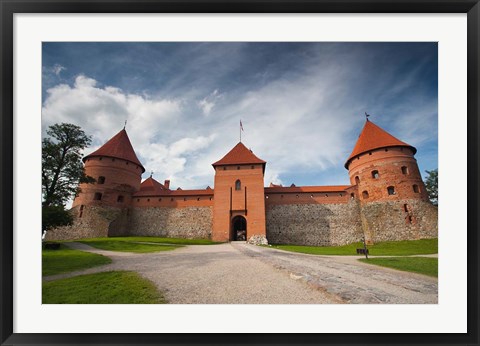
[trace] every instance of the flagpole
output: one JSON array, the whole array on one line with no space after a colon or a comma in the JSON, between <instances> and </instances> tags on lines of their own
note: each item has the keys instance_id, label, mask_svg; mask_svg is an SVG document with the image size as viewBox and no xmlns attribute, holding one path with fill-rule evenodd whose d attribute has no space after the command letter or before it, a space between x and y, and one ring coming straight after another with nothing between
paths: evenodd
<instances>
[{"instance_id":1,"label":"flagpole","mask_svg":"<svg viewBox=\"0 0 480 346\"><path fill-rule=\"evenodd\" d=\"M240 143L241 141L241 121L240 119L239 131Z\"/></svg>"}]
</instances>

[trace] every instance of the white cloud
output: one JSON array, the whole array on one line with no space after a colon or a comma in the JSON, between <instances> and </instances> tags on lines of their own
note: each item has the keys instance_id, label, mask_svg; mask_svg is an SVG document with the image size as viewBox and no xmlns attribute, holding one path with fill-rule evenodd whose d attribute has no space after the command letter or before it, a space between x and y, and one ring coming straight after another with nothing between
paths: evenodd
<instances>
[{"instance_id":1,"label":"white cloud","mask_svg":"<svg viewBox=\"0 0 480 346\"><path fill-rule=\"evenodd\" d=\"M55 74L55 75L59 76L62 71L67 69L65 67L59 64L55 64L52 69Z\"/></svg>"},{"instance_id":2,"label":"white cloud","mask_svg":"<svg viewBox=\"0 0 480 346\"><path fill-rule=\"evenodd\" d=\"M215 107L217 100L221 98L222 94L219 93L218 89L215 89L214 91L207 96L201 100L197 102L197 104L202 111L205 116L208 116L211 112L214 107Z\"/></svg>"}]
</instances>

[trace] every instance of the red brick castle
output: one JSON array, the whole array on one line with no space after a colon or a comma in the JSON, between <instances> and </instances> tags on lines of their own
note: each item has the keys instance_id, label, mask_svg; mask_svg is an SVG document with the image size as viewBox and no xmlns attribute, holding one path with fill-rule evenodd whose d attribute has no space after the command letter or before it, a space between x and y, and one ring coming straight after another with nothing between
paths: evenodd
<instances>
[{"instance_id":1,"label":"red brick castle","mask_svg":"<svg viewBox=\"0 0 480 346\"><path fill-rule=\"evenodd\" d=\"M137 157L124 128L99 149L83 158L86 174L95 178L97 183L81 185L81 193L75 199L72 209L75 219L73 226L59 228L48 233L49 239L71 239L89 237L131 235L179 237L188 238L207 238L218 241L246 240L252 243L279 243L309 245L341 245L365 239L370 243L387 240L400 240L438 237L437 208L430 203L414 156L416 149L392 136L372 122L367 120L355 146L345 165L352 185L287 187L272 184L264 188L264 175L266 163L240 142L223 157L212 165L215 172L214 188L199 190L171 190L169 179L161 183L150 177L141 183L141 176L145 169Z\"/></svg>"}]
</instances>

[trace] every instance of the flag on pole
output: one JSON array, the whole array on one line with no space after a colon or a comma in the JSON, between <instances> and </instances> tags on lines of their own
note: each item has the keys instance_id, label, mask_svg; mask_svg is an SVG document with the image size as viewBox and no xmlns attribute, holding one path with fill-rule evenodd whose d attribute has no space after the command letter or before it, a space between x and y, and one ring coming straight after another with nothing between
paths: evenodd
<instances>
[{"instance_id":1,"label":"flag on pole","mask_svg":"<svg viewBox=\"0 0 480 346\"><path fill-rule=\"evenodd\" d=\"M244 131L243 126L241 120L240 121L240 127L241 131Z\"/></svg>"}]
</instances>

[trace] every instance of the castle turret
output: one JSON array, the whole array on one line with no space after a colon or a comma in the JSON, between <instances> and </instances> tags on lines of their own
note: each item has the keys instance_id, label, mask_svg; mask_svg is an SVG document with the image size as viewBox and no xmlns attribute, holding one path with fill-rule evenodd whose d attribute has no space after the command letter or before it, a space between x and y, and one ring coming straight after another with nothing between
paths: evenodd
<instances>
[{"instance_id":1,"label":"castle turret","mask_svg":"<svg viewBox=\"0 0 480 346\"><path fill-rule=\"evenodd\" d=\"M140 189L141 176L145 169L137 158L125 129L123 129L97 150L83 158L85 165L85 173L93 178L97 181L92 184L80 184L81 192L74 200L73 207L78 206L92 206L90 205L124 208L130 205L132 194Z\"/></svg>"},{"instance_id":2,"label":"castle turret","mask_svg":"<svg viewBox=\"0 0 480 346\"><path fill-rule=\"evenodd\" d=\"M350 182L357 191L360 202L360 216L365 239L367 243L374 243L379 241L430 238L437 236L437 219L438 211L430 202L415 159L416 148L396 138L370 121L367 120L354 148L344 166L349 170Z\"/></svg>"},{"instance_id":3,"label":"castle turret","mask_svg":"<svg viewBox=\"0 0 480 346\"><path fill-rule=\"evenodd\" d=\"M240 240L246 240L256 243L266 243L265 203L264 186L264 174L266 162L256 156L240 142L220 160L212 164L215 170L215 182L212 239L217 241Z\"/></svg>"},{"instance_id":4,"label":"castle turret","mask_svg":"<svg viewBox=\"0 0 480 346\"><path fill-rule=\"evenodd\" d=\"M358 187L359 198L362 203L408 199L415 199L428 201L428 196L418 168L417 162L414 156L416 148L394 137L373 123L367 120L363 129L351 154L345 163L345 167L349 170L350 182Z\"/></svg>"}]
</instances>

